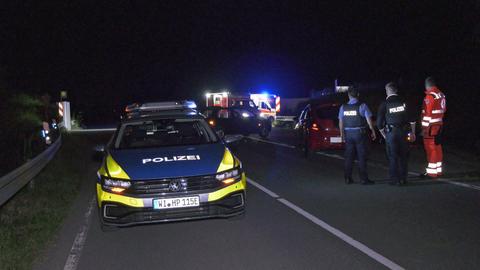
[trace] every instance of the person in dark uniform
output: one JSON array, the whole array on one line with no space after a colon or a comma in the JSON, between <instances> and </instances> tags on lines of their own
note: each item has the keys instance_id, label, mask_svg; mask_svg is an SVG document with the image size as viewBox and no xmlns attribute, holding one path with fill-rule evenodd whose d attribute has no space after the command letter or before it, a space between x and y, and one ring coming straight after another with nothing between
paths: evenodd
<instances>
[{"instance_id":1,"label":"person in dark uniform","mask_svg":"<svg viewBox=\"0 0 480 270\"><path fill-rule=\"evenodd\" d=\"M352 171L356 153L359 163L359 175L363 185L374 184L374 181L369 180L367 172L368 137L368 128L370 129L372 140L376 139L375 131L372 122L372 113L366 104L359 101L359 94L357 89L350 87L348 91L349 100L348 103L342 105L339 110L339 127L342 139L345 143L345 166L344 173L346 185L353 183L352 176Z\"/></svg>"},{"instance_id":2,"label":"person in dark uniform","mask_svg":"<svg viewBox=\"0 0 480 270\"><path fill-rule=\"evenodd\" d=\"M408 147L409 149L407 138L409 130L409 125L406 105L403 99L398 96L398 87L395 83L391 82L385 86L387 98L380 106L378 110L377 121L377 126L386 141L386 148L389 164L389 177L392 185L405 185L407 182L408 164ZM415 140L415 122L410 123L412 131L410 139Z\"/></svg>"}]
</instances>

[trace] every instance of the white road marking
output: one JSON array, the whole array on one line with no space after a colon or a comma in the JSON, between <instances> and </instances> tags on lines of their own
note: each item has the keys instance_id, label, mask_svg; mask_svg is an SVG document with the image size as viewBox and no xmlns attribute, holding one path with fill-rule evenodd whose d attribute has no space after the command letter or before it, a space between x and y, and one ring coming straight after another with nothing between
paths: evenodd
<instances>
[{"instance_id":1,"label":"white road marking","mask_svg":"<svg viewBox=\"0 0 480 270\"><path fill-rule=\"evenodd\" d=\"M480 186L464 183L450 180L442 178L440 178L431 181L438 181L450 184L467 188L478 190L480 191Z\"/></svg>"},{"instance_id":2,"label":"white road marking","mask_svg":"<svg viewBox=\"0 0 480 270\"><path fill-rule=\"evenodd\" d=\"M448 179L442 178L438 178L436 181L442 182L462 187L478 190L480 191L480 186L465 183L454 181ZM262 142L272 144L289 148L297 148L294 146L282 143L275 142L261 139L252 137L248 137L248 138ZM337 154L331 154L323 152L316 152L316 154L340 160L344 160L344 157L341 156ZM382 168L388 170L388 166L383 165L378 163L369 163L369 165L371 165ZM416 176L420 174L419 173L410 171L407 174ZM455 178L458 179L462 179L460 178Z\"/></svg>"},{"instance_id":3,"label":"white road marking","mask_svg":"<svg viewBox=\"0 0 480 270\"><path fill-rule=\"evenodd\" d=\"M281 146L293 149L297 148L296 147L291 145L286 144L272 141L265 140L263 139L257 138L250 136L248 136L248 138L254 140L262 142L269 143L275 145Z\"/></svg>"},{"instance_id":4,"label":"white road marking","mask_svg":"<svg viewBox=\"0 0 480 270\"><path fill-rule=\"evenodd\" d=\"M75 270L77 269L80 258L86 239L90 223L90 218L95 202L95 198L93 197L89 204L88 209L84 216L84 222L81 227L75 238L71 249L68 257L64 266L64 270Z\"/></svg>"},{"instance_id":5,"label":"white road marking","mask_svg":"<svg viewBox=\"0 0 480 270\"><path fill-rule=\"evenodd\" d=\"M304 217L345 242L368 256L386 267L390 269L400 270L404 268L373 250L339 230L335 228L313 215L287 200L279 197L276 193L263 186L249 178L247 178L248 183L258 188L284 205L293 210Z\"/></svg>"},{"instance_id":6,"label":"white road marking","mask_svg":"<svg viewBox=\"0 0 480 270\"><path fill-rule=\"evenodd\" d=\"M273 192L261 185L249 178L247 178L248 183L256 187L264 192L270 196L276 199L280 196Z\"/></svg>"},{"instance_id":7,"label":"white road marking","mask_svg":"<svg viewBox=\"0 0 480 270\"><path fill-rule=\"evenodd\" d=\"M333 158L341 160L343 160L345 159L341 156L337 154L331 154L323 152L316 152L316 154L324 156Z\"/></svg>"}]
</instances>

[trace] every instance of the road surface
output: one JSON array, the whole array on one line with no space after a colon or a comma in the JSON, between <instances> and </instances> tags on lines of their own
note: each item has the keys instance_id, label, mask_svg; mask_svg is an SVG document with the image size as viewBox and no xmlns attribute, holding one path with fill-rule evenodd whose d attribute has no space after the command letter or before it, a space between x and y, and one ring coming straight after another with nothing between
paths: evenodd
<instances>
[{"instance_id":1,"label":"road surface","mask_svg":"<svg viewBox=\"0 0 480 270\"><path fill-rule=\"evenodd\" d=\"M471 180L465 187L443 182L413 181L406 188L386 185L387 170L380 160L369 163L370 177L377 182L374 186L345 185L343 181L343 162L341 152L325 152L304 158L302 152L296 148L292 133L275 130L268 143L254 139L246 139L233 145L232 149L242 162L250 182L248 187L246 215L240 219L218 219L139 226L104 232L100 229L96 207L93 207L95 172L100 163L87 156L82 163L85 167L85 181L82 190L57 238L36 264L34 269L290 269L479 269L480 263L480 191L474 187L479 183Z\"/></svg>"}]
</instances>

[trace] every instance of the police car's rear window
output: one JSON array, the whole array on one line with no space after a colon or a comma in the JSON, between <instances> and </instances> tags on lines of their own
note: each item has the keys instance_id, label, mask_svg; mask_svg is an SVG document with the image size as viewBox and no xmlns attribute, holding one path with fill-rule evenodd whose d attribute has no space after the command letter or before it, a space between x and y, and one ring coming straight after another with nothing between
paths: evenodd
<instances>
[{"instance_id":1,"label":"police car's rear window","mask_svg":"<svg viewBox=\"0 0 480 270\"><path fill-rule=\"evenodd\" d=\"M121 126L115 142L115 148L120 149L143 148L168 146L193 145L213 143L217 142L217 137L203 120L195 119L160 119L162 120L144 121L131 123L127 123Z\"/></svg>"}]
</instances>

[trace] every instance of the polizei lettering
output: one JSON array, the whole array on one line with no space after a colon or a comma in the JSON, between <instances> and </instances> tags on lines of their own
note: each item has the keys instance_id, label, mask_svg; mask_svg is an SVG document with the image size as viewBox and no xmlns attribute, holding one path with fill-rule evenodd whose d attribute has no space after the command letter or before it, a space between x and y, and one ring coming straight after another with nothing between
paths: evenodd
<instances>
[{"instance_id":1,"label":"polizei lettering","mask_svg":"<svg viewBox=\"0 0 480 270\"><path fill-rule=\"evenodd\" d=\"M188 161L201 160L200 155L178 155L180 156L164 157L146 158L142 160L143 165L144 164L152 162L156 163L165 162L184 161Z\"/></svg>"},{"instance_id":2,"label":"polizei lettering","mask_svg":"<svg viewBox=\"0 0 480 270\"><path fill-rule=\"evenodd\" d=\"M355 116L357 115L357 111L353 110L354 111L344 111L344 116Z\"/></svg>"},{"instance_id":3,"label":"polizei lettering","mask_svg":"<svg viewBox=\"0 0 480 270\"><path fill-rule=\"evenodd\" d=\"M397 106L399 107L391 108L390 107L389 112L392 113L402 112L405 111L405 106Z\"/></svg>"}]
</instances>

